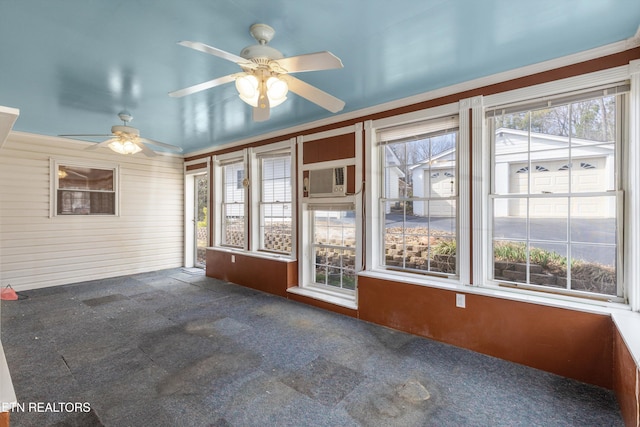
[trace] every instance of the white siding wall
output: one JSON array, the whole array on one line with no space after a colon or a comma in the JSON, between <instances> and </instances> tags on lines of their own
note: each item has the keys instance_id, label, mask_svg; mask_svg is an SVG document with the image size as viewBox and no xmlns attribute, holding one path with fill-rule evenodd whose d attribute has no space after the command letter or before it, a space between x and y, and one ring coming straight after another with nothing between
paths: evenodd
<instances>
[{"instance_id":1,"label":"white siding wall","mask_svg":"<svg viewBox=\"0 0 640 427\"><path fill-rule=\"evenodd\" d=\"M184 208L183 159L175 156L158 156L150 159L143 155L127 156L118 155L107 149L85 151L86 144L57 138L13 132L0 151L0 286L10 284L17 290L31 289L182 266L184 246ZM120 215L116 217L104 216L61 216L50 218L50 158L62 161L74 161L119 164Z\"/></svg>"}]
</instances>

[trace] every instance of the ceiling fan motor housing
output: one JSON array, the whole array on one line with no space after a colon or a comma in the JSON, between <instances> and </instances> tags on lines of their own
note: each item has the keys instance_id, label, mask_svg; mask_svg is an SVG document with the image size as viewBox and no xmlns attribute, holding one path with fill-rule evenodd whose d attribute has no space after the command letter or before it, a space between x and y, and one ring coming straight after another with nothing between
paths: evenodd
<instances>
[{"instance_id":1,"label":"ceiling fan motor housing","mask_svg":"<svg viewBox=\"0 0 640 427\"><path fill-rule=\"evenodd\" d=\"M267 45L268 42L272 39L275 34L275 30L271 27L265 24L255 24L250 27L250 33L252 36L259 44L245 47L241 52L240 56L246 59L252 60L252 62L261 63L255 59L277 60L284 58L284 55L278 50Z\"/></svg>"},{"instance_id":2,"label":"ceiling fan motor housing","mask_svg":"<svg viewBox=\"0 0 640 427\"><path fill-rule=\"evenodd\" d=\"M266 45L253 45L245 47L241 52L240 56L253 62L257 62L254 60L264 58L270 60L276 60L284 58L284 56L281 52L276 49Z\"/></svg>"},{"instance_id":3,"label":"ceiling fan motor housing","mask_svg":"<svg viewBox=\"0 0 640 427\"><path fill-rule=\"evenodd\" d=\"M128 126L118 125L116 125L111 127L111 132L116 135L121 135L125 134L129 135L138 136L140 135L139 129Z\"/></svg>"}]
</instances>

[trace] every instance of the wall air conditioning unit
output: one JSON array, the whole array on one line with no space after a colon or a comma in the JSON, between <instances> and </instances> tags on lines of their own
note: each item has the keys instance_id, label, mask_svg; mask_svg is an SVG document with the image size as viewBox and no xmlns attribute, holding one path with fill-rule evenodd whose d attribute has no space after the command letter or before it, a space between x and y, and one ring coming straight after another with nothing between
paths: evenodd
<instances>
[{"instance_id":1,"label":"wall air conditioning unit","mask_svg":"<svg viewBox=\"0 0 640 427\"><path fill-rule=\"evenodd\" d=\"M308 179L305 179L305 188L308 193L309 197L329 197L346 196L346 167L340 167L317 170L310 170Z\"/></svg>"}]
</instances>

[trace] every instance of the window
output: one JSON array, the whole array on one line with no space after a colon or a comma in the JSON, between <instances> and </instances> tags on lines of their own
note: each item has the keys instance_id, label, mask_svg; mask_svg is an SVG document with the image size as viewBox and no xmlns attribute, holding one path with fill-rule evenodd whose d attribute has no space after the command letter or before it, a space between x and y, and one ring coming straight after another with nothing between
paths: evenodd
<instances>
[{"instance_id":1,"label":"window","mask_svg":"<svg viewBox=\"0 0 640 427\"><path fill-rule=\"evenodd\" d=\"M380 228L383 243L382 248L381 265L389 269L449 276L457 275L456 247L457 243L458 194L457 171L458 121L457 116L378 130L383 176L382 187L379 200L381 217Z\"/></svg>"},{"instance_id":2,"label":"window","mask_svg":"<svg viewBox=\"0 0 640 427\"><path fill-rule=\"evenodd\" d=\"M244 161L241 159L227 163L222 166L222 203L221 207L222 211L222 229L221 244L223 245L241 248L245 248L245 236L246 232L245 213L245 196L246 190L244 184L244 175L245 166Z\"/></svg>"},{"instance_id":3,"label":"window","mask_svg":"<svg viewBox=\"0 0 640 427\"><path fill-rule=\"evenodd\" d=\"M563 99L545 100L543 104L497 109L489 114L492 139L491 227L492 279L502 285L550 291L556 293L601 295L604 300L623 296L620 283L621 249L619 238L622 234L622 203L620 153L625 95L605 95L601 91ZM532 170L545 173L523 173Z\"/></svg>"},{"instance_id":4,"label":"window","mask_svg":"<svg viewBox=\"0 0 640 427\"><path fill-rule=\"evenodd\" d=\"M295 138L285 141L236 151L216 156L213 168L214 198L212 205L213 213L213 244L257 254L259 251L261 256L269 256L268 252L279 258L283 255L292 256L296 243L292 230L295 230L295 209L292 178L292 152L295 146Z\"/></svg>"},{"instance_id":5,"label":"window","mask_svg":"<svg viewBox=\"0 0 640 427\"><path fill-rule=\"evenodd\" d=\"M55 215L117 215L117 168L101 168L68 164L51 161L55 175L52 180L55 184L55 207L53 211Z\"/></svg>"},{"instance_id":6,"label":"window","mask_svg":"<svg viewBox=\"0 0 640 427\"><path fill-rule=\"evenodd\" d=\"M356 287L356 234L355 211L353 207L336 207L335 210L328 206L318 206L316 210L311 207L312 223L312 253L314 261L313 280L313 285L316 286L347 291L354 291Z\"/></svg>"},{"instance_id":7,"label":"window","mask_svg":"<svg viewBox=\"0 0 640 427\"><path fill-rule=\"evenodd\" d=\"M284 153L258 156L261 180L260 191L260 250L290 254L292 250L292 192L291 169L291 153Z\"/></svg>"}]
</instances>

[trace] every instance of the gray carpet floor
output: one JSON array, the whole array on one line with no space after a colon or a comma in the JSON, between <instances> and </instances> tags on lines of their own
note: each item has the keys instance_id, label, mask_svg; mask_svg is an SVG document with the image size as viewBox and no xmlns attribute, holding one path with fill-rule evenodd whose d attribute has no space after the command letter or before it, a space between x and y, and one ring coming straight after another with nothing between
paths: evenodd
<instances>
[{"instance_id":1,"label":"gray carpet floor","mask_svg":"<svg viewBox=\"0 0 640 427\"><path fill-rule=\"evenodd\" d=\"M523 366L346 317L214 279L191 269L175 269L23 292L27 299L1 302L2 341L18 398L26 410L11 413L11 427L30 426L459 426L618 426L624 425L613 392ZM83 402L82 410L68 413L64 405L29 412L28 402Z\"/></svg>"}]
</instances>

